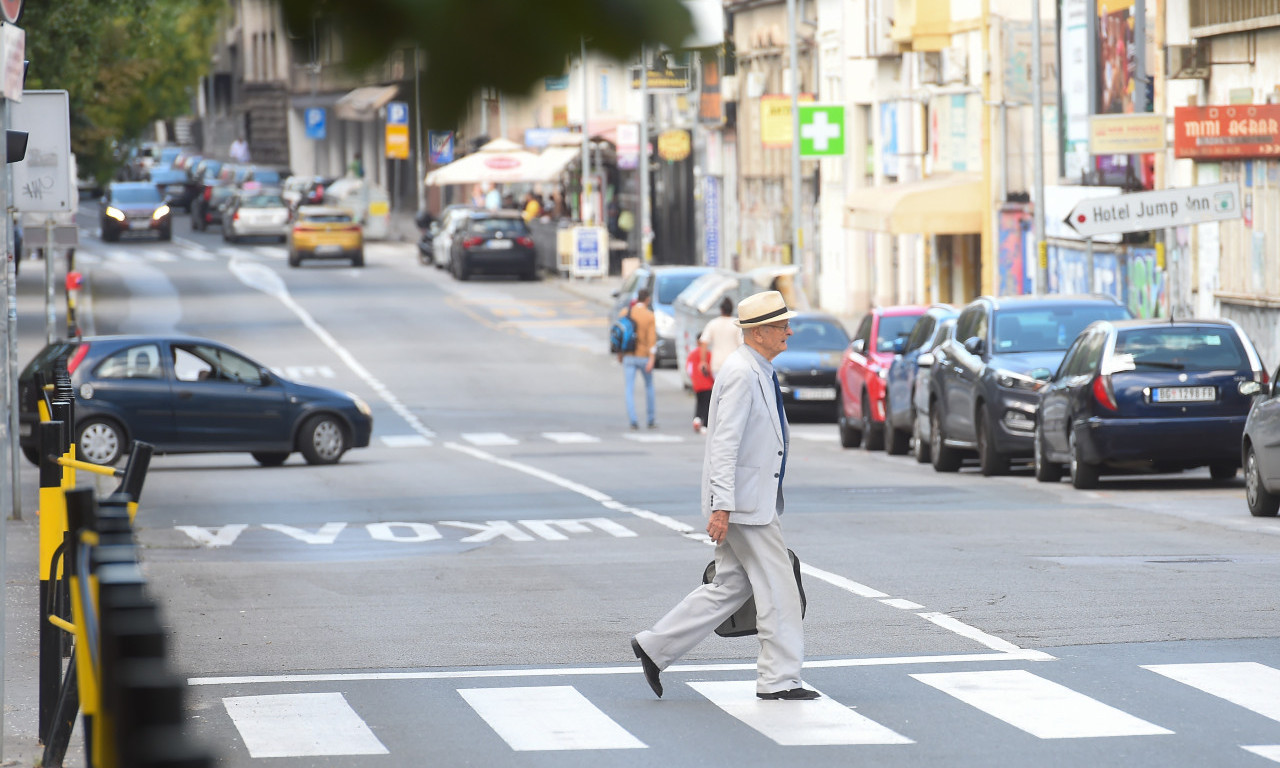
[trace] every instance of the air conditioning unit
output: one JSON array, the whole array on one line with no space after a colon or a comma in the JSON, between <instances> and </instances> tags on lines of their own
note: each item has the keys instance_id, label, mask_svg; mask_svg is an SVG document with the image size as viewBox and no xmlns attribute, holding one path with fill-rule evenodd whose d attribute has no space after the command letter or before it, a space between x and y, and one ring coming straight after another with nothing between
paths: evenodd
<instances>
[{"instance_id":1,"label":"air conditioning unit","mask_svg":"<svg viewBox=\"0 0 1280 768\"><path fill-rule=\"evenodd\" d=\"M1172 79L1189 79L1208 80L1210 72L1210 65L1208 51L1208 44L1198 42L1190 45L1169 45L1166 49L1167 58L1166 65L1167 78Z\"/></svg>"}]
</instances>

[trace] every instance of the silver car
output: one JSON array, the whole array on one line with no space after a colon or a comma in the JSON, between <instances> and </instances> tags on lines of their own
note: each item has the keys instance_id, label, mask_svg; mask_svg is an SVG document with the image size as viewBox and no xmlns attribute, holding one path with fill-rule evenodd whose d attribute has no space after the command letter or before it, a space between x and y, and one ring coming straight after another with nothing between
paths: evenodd
<instances>
[{"instance_id":1,"label":"silver car","mask_svg":"<svg viewBox=\"0 0 1280 768\"><path fill-rule=\"evenodd\" d=\"M246 237L270 237L280 242L286 242L289 230L290 210L279 190L262 188L238 191L228 203L223 213L222 228L224 240L235 243Z\"/></svg>"},{"instance_id":2,"label":"silver car","mask_svg":"<svg viewBox=\"0 0 1280 768\"><path fill-rule=\"evenodd\" d=\"M476 210L474 206L464 205L450 205L444 209L437 223L433 223L432 230L435 234L432 241L433 257L434 264L437 268L446 269L451 267L451 255L453 239L459 227L465 224L467 220L467 212Z\"/></svg>"}]
</instances>

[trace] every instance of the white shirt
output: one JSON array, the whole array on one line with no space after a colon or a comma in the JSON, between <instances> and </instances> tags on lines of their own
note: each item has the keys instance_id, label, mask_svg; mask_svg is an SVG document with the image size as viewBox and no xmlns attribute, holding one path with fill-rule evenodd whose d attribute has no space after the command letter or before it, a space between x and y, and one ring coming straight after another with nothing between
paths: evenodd
<instances>
[{"instance_id":1,"label":"white shirt","mask_svg":"<svg viewBox=\"0 0 1280 768\"><path fill-rule=\"evenodd\" d=\"M706 344L711 353L711 362L710 366L713 377L717 374L727 358L743 343L743 333L731 317L722 315L710 321L704 329L699 338L700 342Z\"/></svg>"}]
</instances>

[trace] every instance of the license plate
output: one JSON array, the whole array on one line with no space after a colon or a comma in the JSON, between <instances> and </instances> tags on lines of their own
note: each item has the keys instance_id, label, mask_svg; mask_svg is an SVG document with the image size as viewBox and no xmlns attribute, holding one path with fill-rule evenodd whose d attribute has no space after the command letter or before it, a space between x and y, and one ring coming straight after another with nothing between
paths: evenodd
<instances>
[{"instance_id":1,"label":"license plate","mask_svg":"<svg viewBox=\"0 0 1280 768\"><path fill-rule=\"evenodd\" d=\"M129 228L133 230L142 230L149 229L151 222L147 220L133 220L129 222Z\"/></svg>"},{"instance_id":2,"label":"license plate","mask_svg":"<svg viewBox=\"0 0 1280 768\"><path fill-rule=\"evenodd\" d=\"M815 401L834 400L836 396L835 388L819 387L797 387L793 389L793 394L796 400Z\"/></svg>"},{"instance_id":3,"label":"license plate","mask_svg":"<svg viewBox=\"0 0 1280 768\"><path fill-rule=\"evenodd\" d=\"M329 244L331 245L317 245L314 251L318 254L333 254L340 253L342 250L341 246Z\"/></svg>"},{"instance_id":4,"label":"license plate","mask_svg":"<svg viewBox=\"0 0 1280 768\"><path fill-rule=\"evenodd\" d=\"M1216 392L1214 387L1163 387L1152 390L1152 401L1158 403L1212 402L1216 399Z\"/></svg>"},{"instance_id":5,"label":"license plate","mask_svg":"<svg viewBox=\"0 0 1280 768\"><path fill-rule=\"evenodd\" d=\"M487 247L494 250L505 249L510 249L512 245L511 241L507 240L490 240Z\"/></svg>"}]
</instances>

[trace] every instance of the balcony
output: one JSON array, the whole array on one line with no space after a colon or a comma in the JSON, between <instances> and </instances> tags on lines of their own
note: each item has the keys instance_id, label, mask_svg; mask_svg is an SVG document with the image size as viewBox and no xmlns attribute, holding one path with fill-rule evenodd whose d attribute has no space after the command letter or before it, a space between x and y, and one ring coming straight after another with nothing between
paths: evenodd
<instances>
[{"instance_id":1,"label":"balcony","mask_svg":"<svg viewBox=\"0 0 1280 768\"><path fill-rule=\"evenodd\" d=\"M1280 0L1191 0L1190 7L1191 32L1194 37L1207 37L1215 35L1228 34L1280 26Z\"/></svg>"}]
</instances>

